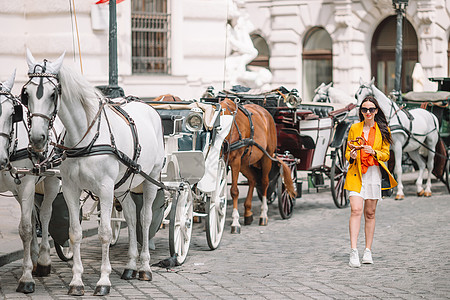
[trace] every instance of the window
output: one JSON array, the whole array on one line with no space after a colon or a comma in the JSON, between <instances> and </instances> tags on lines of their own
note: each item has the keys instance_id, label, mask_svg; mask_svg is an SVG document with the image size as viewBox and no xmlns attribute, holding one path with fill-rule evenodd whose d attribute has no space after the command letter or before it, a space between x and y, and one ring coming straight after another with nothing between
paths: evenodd
<instances>
[{"instance_id":1,"label":"window","mask_svg":"<svg viewBox=\"0 0 450 300\"><path fill-rule=\"evenodd\" d=\"M132 70L133 74L144 74L148 73L159 74L170 74L170 61L168 48L170 29L170 14L168 14L168 0L132 0L131 22L132 38Z\"/></svg>"},{"instance_id":2,"label":"window","mask_svg":"<svg viewBox=\"0 0 450 300\"><path fill-rule=\"evenodd\" d=\"M330 36L327 31L319 27L313 27L306 35L304 39L303 52L303 73L303 86L302 90L305 101L311 101L314 95L314 91L322 82L327 84L332 81L332 41Z\"/></svg>"},{"instance_id":3,"label":"window","mask_svg":"<svg viewBox=\"0 0 450 300\"><path fill-rule=\"evenodd\" d=\"M372 68L372 74L375 78L377 87L387 95L394 89L395 81L395 58L396 36L396 27L397 25L396 16L390 16L380 23L375 32L372 41L372 52L371 56ZM412 73L416 62L418 62L418 46L417 36L414 29L406 18L403 21L403 28L402 32L403 38L401 85L402 92L407 92L412 90Z\"/></svg>"},{"instance_id":4,"label":"window","mask_svg":"<svg viewBox=\"0 0 450 300\"><path fill-rule=\"evenodd\" d=\"M267 43L263 37L262 37L258 34L251 34L251 37L253 44L258 51L258 56L251 62L248 65L264 67L268 69L269 69L269 65L270 51Z\"/></svg>"}]
</instances>

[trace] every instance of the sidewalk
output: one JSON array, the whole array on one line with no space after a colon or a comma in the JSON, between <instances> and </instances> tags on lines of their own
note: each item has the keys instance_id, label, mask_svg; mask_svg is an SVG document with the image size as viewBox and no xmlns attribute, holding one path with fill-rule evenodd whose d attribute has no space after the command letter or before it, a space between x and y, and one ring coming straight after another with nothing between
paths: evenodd
<instances>
[{"instance_id":1,"label":"sidewalk","mask_svg":"<svg viewBox=\"0 0 450 300\"><path fill-rule=\"evenodd\" d=\"M20 221L20 205L10 193L2 193L0 196L0 267L16 260L23 258L23 248L18 229ZM89 220L83 220L81 224L83 229L83 238L89 237L97 234L97 222L94 217ZM85 209L89 209L93 203L91 199L86 201ZM53 242L50 238L51 247L53 247ZM38 242L40 242L41 238L38 238Z\"/></svg>"}]
</instances>

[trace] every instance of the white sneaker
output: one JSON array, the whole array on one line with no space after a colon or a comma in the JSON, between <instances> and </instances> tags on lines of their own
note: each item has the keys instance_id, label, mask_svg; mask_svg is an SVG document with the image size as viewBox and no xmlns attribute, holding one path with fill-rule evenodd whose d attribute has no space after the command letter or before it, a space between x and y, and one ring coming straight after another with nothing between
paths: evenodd
<instances>
[{"instance_id":1,"label":"white sneaker","mask_svg":"<svg viewBox=\"0 0 450 300\"><path fill-rule=\"evenodd\" d=\"M349 265L351 267L359 267L361 266L359 258L358 250L356 249L352 249L350 254Z\"/></svg>"},{"instance_id":2,"label":"white sneaker","mask_svg":"<svg viewBox=\"0 0 450 300\"><path fill-rule=\"evenodd\" d=\"M363 255L362 262L364 264L373 264L372 254L370 249L366 248Z\"/></svg>"}]
</instances>

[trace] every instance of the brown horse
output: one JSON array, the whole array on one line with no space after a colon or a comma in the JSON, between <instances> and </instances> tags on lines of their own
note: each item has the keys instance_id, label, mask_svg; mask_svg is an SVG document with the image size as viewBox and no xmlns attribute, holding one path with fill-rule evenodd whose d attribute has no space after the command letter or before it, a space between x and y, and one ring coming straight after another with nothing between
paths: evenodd
<instances>
[{"instance_id":1,"label":"brown horse","mask_svg":"<svg viewBox=\"0 0 450 300\"><path fill-rule=\"evenodd\" d=\"M164 94L166 95L161 95L155 98L153 101L160 101L175 102L182 101L181 98L178 97L171 94Z\"/></svg>"},{"instance_id":2,"label":"brown horse","mask_svg":"<svg viewBox=\"0 0 450 300\"><path fill-rule=\"evenodd\" d=\"M239 108L237 104L227 98L220 102L222 108L227 115L234 115L235 119L229 134L226 139L228 143L229 150L225 151L225 158L231 168L232 176L232 183L230 192L233 199L233 207L231 233L240 233L239 214L237 209L239 192L237 185L238 177L240 171L248 180L249 190L244 204L245 208L244 217L244 225L250 225L253 220L253 214L251 210L251 204L254 188L258 177L254 167L261 169L262 201L259 225L267 225L268 221L267 189L269 184L269 173L272 167L272 163L275 159L283 168L283 172L286 189L291 196L296 197L290 170L286 164L280 160L273 158L277 144L277 139L275 123L269 112L264 108L255 104L249 104L243 105L244 109ZM246 111L250 112L250 116L247 116ZM251 127L253 127L253 134Z\"/></svg>"}]
</instances>

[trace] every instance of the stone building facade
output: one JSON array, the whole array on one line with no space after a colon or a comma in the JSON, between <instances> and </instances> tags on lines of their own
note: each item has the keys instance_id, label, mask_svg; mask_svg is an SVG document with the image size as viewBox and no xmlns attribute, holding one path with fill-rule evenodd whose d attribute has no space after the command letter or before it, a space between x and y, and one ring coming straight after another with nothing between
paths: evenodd
<instances>
[{"instance_id":1,"label":"stone building facade","mask_svg":"<svg viewBox=\"0 0 450 300\"><path fill-rule=\"evenodd\" d=\"M395 61L393 54L395 46L395 13L391 0L176 0L125 0L117 4L118 60L119 85L129 94L150 98L169 93L188 99L198 98L210 84L217 90L230 87L230 82L225 79L227 57L233 54L227 50L227 22L230 2L238 2L240 9L246 10L253 25L251 36L260 55L249 65L266 67L271 72L270 87L284 86L298 89L305 100L310 100L313 90L322 82L333 82L335 86L351 94L357 89L360 77L367 82L374 76L378 86L388 93L393 85L392 68ZM96 5L94 0L75 1L76 8L69 5L73 1L47 0L38 1L28 0L0 0L0 24L3 29L0 33L0 80L4 80L17 68L16 86L13 91L18 95L21 85L27 80L25 56L28 47L37 59L55 59L66 50L65 63L75 64L94 85L108 84L108 17L107 4ZM409 0L404 21L404 58L402 91L411 90L411 76L414 65L418 62L422 65L426 77L449 76L449 68L450 0ZM436 90L436 84L426 82L425 90Z\"/></svg>"}]
</instances>

